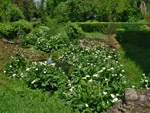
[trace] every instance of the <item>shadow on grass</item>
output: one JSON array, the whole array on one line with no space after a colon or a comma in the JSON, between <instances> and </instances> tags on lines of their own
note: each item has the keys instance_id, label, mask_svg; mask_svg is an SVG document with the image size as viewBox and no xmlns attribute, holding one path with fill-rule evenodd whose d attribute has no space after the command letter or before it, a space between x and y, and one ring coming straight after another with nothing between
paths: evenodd
<instances>
[{"instance_id":1,"label":"shadow on grass","mask_svg":"<svg viewBox=\"0 0 150 113\"><path fill-rule=\"evenodd\" d=\"M117 39L121 46L125 52L125 57L130 59L134 62L135 62L136 65L141 68L143 72L147 74L150 73L150 32L146 31L145 32L139 31L118 31L117 34Z\"/></svg>"}]
</instances>

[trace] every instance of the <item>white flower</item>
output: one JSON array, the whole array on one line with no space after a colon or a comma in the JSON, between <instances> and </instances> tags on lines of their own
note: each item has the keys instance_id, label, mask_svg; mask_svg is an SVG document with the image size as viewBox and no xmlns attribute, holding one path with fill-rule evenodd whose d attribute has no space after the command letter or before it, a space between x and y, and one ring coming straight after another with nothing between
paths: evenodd
<instances>
[{"instance_id":1,"label":"white flower","mask_svg":"<svg viewBox=\"0 0 150 113\"><path fill-rule=\"evenodd\" d=\"M99 73L104 72L102 71L104 70L100 70L100 71L97 72Z\"/></svg>"},{"instance_id":2,"label":"white flower","mask_svg":"<svg viewBox=\"0 0 150 113\"><path fill-rule=\"evenodd\" d=\"M132 88L135 88L135 86L132 86Z\"/></svg>"},{"instance_id":3,"label":"white flower","mask_svg":"<svg viewBox=\"0 0 150 113\"><path fill-rule=\"evenodd\" d=\"M78 67L81 68L81 66Z\"/></svg>"},{"instance_id":4,"label":"white flower","mask_svg":"<svg viewBox=\"0 0 150 113\"><path fill-rule=\"evenodd\" d=\"M72 91L73 91L74 87L73 87L69 90Z\"/></svg>"},{"instance_id":5,"label":"white flower","mask_svg":"<svg viewBox=\"0 0 150 113\"><path fill-rule=\"evenodd\" d=\"M106 81L109 79L105 78L105 82Z\"/></svg>"},{"instance_id":6,"label":"white flower","mask_svg":"<svg viewBox=\"0 0 150 113\"><path fill-rule=\"evenodd\" d=\"M83 77L83 79L87 79L87 77Z\"/></svg>"},{"instance_id":7,"label":"white flower","mask_svg":"<svg viewBox=\"0 0 150 113\"><path fill-rule=\"evenodd\" d=\"M148 82L148 80L145 80L145 82Z\"/></svg>"},{"instance_id":8,"label":"white flower","mask_svg":"<svg viewBox=\"0 0 150 113\"><path fill-rule=\"evenodd\" d=\"M87 104L84 105L87 107L89 107L89 105Z\"/></svg>"},{"instance_id":9,"label":"white flower","mask_svg":"<svg viewBox=\"0 0 150 113\"><path fill-rule=\"evenodd\" d=\"M119 75L122 76L122 74Z\"/></svg>"},{"instance_id":10,"label":"white flower","mask_svg":"<svg viewBox=\"0 0 150 113\"><path fill-rule=\"evenodd\" d=\"M126 71L122 70L123 73Z\"/></svg>"},{"instance_id":11,"label":"white flower","mask_svg":"<svg viewBox=\"0 0 150 113\"><path fill-rule=\"evenodd\" d=\"M115 98L115 95L113 94L110 95L112 96L110 97Z\"/></svg>"},{"instance_id":12,"label":"white flower","mask_svg":"<svg viewBox=\"0 0 150 113\"><path fill-rule=\"evenodd\" d=\"M126 81L123 82L126 83Z\"/></svg>"},{"instance_id":13,"label":"white flower","mask_svg":"<svg viewBox=\"0 0 150 113\"><path fill-rule=\"evenodd\" d=\"M103 71L104 70L107 68L103 67Z\"/></svg>"},{"instance_id":14,"label":"white flower","mask_svg":"<svg viewBox=\"0 0 150 113\"><path fill-rule=\"evenodd\" d=\"M30 69L31 68L27 68L26 71L29 71Z\"/></svg>"},{"instance_id":15,"label":"white flower","mask_svg":"<svg viewBox=\"0 0 150 113\"><path fill-rule=\"evenodd\" d=\"M114 68L112 67L109 69L114 70Z\"/></svg>"},{"instance_id":16,"label":"white flower","mask_svg":"<svg viewBox=\"0 0 150 113\"><path fill-rule=\"evenodd\" d=\"M112 56L108 56L108 58L112 58Z\"/></svg>"},{"instance_id":17,"label":"white flower","mask_svg":"<svg viewBox=\"0 0 150 113\"><path fill-rule=\"evenodd\" d=\"M6 73L6 71L3 72Z\"/></svg>"},{"instance_id":18,"label":"white flower","mask_svg":"<svg viewBox=\"0 0 150 113\"><path fill-rule=\"evenodd\" d=\"M68 84L68 86L71 86L71 84Z\"/></svg>"},{"instance_id":19,"label":"white flower","mask_svg":"<svg viewBox=\"0 0 150 113\"><path fill-rule=\"evenodd\" d=\"M119 96L119 94L116 94L116 96Z\"/></svg>"},{"instance_id":20,"label":"white flower","mask_svg":"<svg viewBox=\"0 0 150 113\"><path fill-rule=\"evenodd\" d=\"M34 69L37 70L38 70L38 68Z\"/></svg>"},{"instance_id":21,"label":"white flower","mask_svg":"<svg viewBox=\"0 0 150 113\"><path fill-rule=\"evenodd\" d=\"M30 83L33 84L37 81L35 80L34 80Z\"/></svg>"},{"instance_id":22,"label":"white flower","mask_svg":"<svg viewBox=\"0 0 150 113\"><path fill-rule=\"evenodd\" d=\"M46 71L44 71L44 74L46 74Z\"/></svg>"},{"instance_id":23,"label":"white flower","mask_svg":"<svg viewBox=\"0 0 150 113\"><path fill-rule=\"evenodd\" d=\"M14 77L17 75L15 74L11 75Z\"/></svg>"},{"instance_id":24,"label":"white flower","mask_svg":"<svg viewBox=\"0 0 150 113\"><path fill-rule=\"evenodd\" d=\"M108 92L103 92L104 95L108 94L106 93Z\"/></svg>"},{"instance_id":25,"label":"white flower","mask_svg":"<svg viewBox=\"0 0 150 113\"><path fill-rule=\"evenodd\" d=\"M94 74L93 77L98 77L98 74Z\"/></svg>"},{"instance_id":26,"label":"white flower","mask_svg":"<svg viewBox=\"0 0 150 113\"><path fill-rule=\"evenodd\" d=\"M12 66L13 65L8 66L11 68Z\"/></svg>"},{"instance_id":27,"label":"white flower","mask_svg":"<svg viewBox=\"0 0 150 113\"><path fill-rule=\"evenodd\" d=\"M86 75L86 78L90 77L90 75Z\"/></svg>"},{"instance_id":28,"label":"white flower","mask_svg":"<svg viewBox=\"0 0 150 113\"><path fill-rule=\"evenodd\" d=\"M119 100L117 99L119 98L114 98L112 101L113 103Z\"/></svg>"},{"instance_id":29,"label":"white flower","mask_svg":"<svg viewBox=\"0 0 150 113\"><path fill-rule=\"evenodd\" d=\"M141 74L144 76L145 76L145 74Z\"/></svg>"},{"instance_id":30,"label":"white flower","mask_svg":"<svg viewBox=\"0 0 150 113\"><path fill-rule=\"evenodd\" d=\"M92 82L94 80L90 79L89 82Z\"/></svg>"},{"instance_id":31,"label":"white flower","mask_svg":"<svg viewBox=\"0 0 150 113\"><path fill-rule=\"evenodd\" d=\"M52 63L49 65L54 66L55 66L55 63Z\"/></svg>"}]
</instances>

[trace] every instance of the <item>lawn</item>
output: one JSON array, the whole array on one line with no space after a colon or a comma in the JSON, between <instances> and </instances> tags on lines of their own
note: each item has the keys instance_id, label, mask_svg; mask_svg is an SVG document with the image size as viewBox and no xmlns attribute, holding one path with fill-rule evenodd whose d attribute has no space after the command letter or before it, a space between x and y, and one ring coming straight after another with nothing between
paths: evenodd
<instances>
[{"instance_id":1,"label":"lawn","mask_svg":"<svg viewBox=\"0 0 150 113\"><path fill-rule=\"evenodd\" d=\"M51 96L50 93L46 92L43 92L39 90L33 90L27 87L27 86L23 81L16 79L12 78L14 79L7 78L6 76L2 75L0 75L0 112L3 113L71 113L71 109L67 108L62 100L61 100L56 96Z\"/></svg>"}]
</instances>

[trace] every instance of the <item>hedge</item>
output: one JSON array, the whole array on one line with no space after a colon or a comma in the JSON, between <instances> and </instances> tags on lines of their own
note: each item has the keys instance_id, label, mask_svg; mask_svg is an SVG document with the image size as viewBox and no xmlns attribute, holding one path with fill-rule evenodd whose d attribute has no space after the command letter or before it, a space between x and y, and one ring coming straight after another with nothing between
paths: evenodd
<instances>
[{"instance_id":1,"label":"hedge","mask_svg":"<svg viewBox=\"0 0 150 113\"><path fill-rule=\"evenodd\" d=\"M114 32L117 30L115 29L125 29L129 31L139 31L141 26L146 25L150 26L150 22L143 22L139 23L133 22L135 23L123 22L76 22L83 30L85 32L97 32L106 33L111 31Z\"/></svg>"},{"instance_id":2,"label":"hedge","mask_svg":"<svg viewBox=\"0 0 150 113\"><path fill-rule=\"evenodd\" d=\"M119 42L120 44L125 43L129 43L133 45L135 45L141 47L146 47L147 48L148 47L149 49L150 45L150 30L146 31L142 30L144 31L140 30L142 31L130 31L123 29L118 29L116 33L116 38Z\"/></svg>"}]
</instances>

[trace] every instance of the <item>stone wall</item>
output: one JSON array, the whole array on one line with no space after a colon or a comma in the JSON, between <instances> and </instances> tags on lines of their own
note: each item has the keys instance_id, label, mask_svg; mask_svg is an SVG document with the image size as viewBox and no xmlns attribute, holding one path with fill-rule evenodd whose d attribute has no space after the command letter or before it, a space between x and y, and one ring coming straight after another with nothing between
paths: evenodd
<instances>
[{"instance_id":1,"label":"stone wall","mask_svg":"<svg viewBox=\"0 0 150 113\"><path fill-rule=\"evenodd\" d=\"M124 100L123 100L117 104L116 104L107 112L105 113L150 113L150 90L144 90L136 89L126 88L124 94L125 95Z\"/></svg>"}]
</instances>

